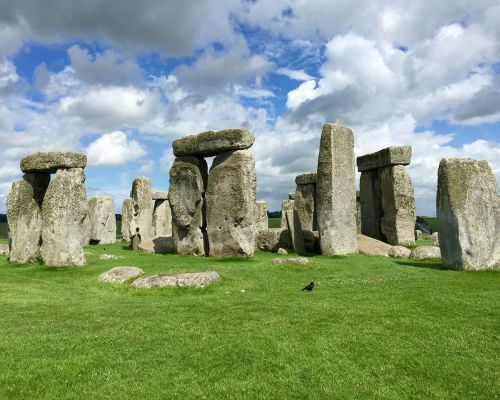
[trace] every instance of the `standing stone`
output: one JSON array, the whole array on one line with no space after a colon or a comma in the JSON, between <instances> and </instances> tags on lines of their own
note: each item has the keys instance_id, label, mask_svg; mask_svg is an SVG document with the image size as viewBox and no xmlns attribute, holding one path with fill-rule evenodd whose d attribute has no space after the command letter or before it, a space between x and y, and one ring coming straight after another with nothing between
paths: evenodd
<instances>
[{"instance_id":1,"label":"standing stone","mask_svg":"<svg viewBox=\"0 0 500 400\"><path fill-rule=\"evenodd\" d=\"M90 244L110 244L116 242L116 221L113 198L110 196L97 196L88 200L90 227Z\"/></svg>"},{"instance_id":2,"label":"standing stone","mask_svg":"<svg viewBox=\"0 0 500 400\"><path fill-rule=\"evenodd\" d=\"M268 229L267 203L266 201L257 201L256 204L256 230L257 232L261 230Z\"/></svg>"},{"instance_id":3,"label":"standing stone","mask_svg":"<svg viewBox=\"0 0 500 400\"><path fill-rule=\"evenodd\" d=\"M152 200L151 179L146 177L138 177L133 180L131 196L133 201L133 212L129 230L129 238L138 233L141 235L141 241L148 241L153 238L152 225L152 213L151 206Z\"/></svg>"},{"instance_id":4,"label":"standing stone","mask_svg":"<svg viewBox=\"0 0 500 400\"><path fill-rule=\"evenodd\" d=\"M178 254L204 256L208 250L208 244L206 236L206 223L204 197L208 178L206 161L202 157L186 156L176 158L170 170L170 181L169 200L172 218L172 233L175 249Z\"/></svg>"},{"instance_id":5,"label":"standing stone","mask_svg":"<svg viewBox=\"0 0 500 400\"><path fill-rule=\"evenodd\" d=\"M356 191L356 219L357 233L360 234L361 232L361 215L360 196L360 191Z\"/></svg>"},{"instance_id":6,"label":"standing stone","mask_svg":"<svg viewBox=\"0 0 500 400\"><path fill-rule=\"evenodd\" d=\"M293 248L295 253L301 255L305 254L306 252L303 232L301 228L298 214L294 209L290 209L286 211L287 226L289 231L292 241Z\"/></svg>"},{"instance_id":7,"label":"standing stone","mask_svg":"<svg viewBox=\"0 0 500 400\"><path fill-rule=\"evenodd\" d=\"M454 158L441 160L438 173L437 210L439 238L443 266L447 268L471 270L478 270L496 268L500 268L500 199L495 178L490 167L486 161L481 160Z\"/></svg>"},{"instance_id":8,"label":"standing stone","mask_svg":"<svg viewBox=\"0 0 500 400\"><path fill-rule=\"evenodd\" d=\"M24 263L36 261L39 254L42 228L42 217L41 206L50 178L49 174L42 174L34 173L32 174L25 174L22 179L14 182L12 186L12 189L7 198L7 216L9 227L9 235L10 261L18 263Z\"/></svg>"},{"instance_id":9,"label":"standing stone","mask_svg":"<svg viewBox=\"0 0 500 400\"><path fill-rule=\"evenodd\" d=\"M153 214L152 218L153 228L153 235L155 238L160 237L172 237L172 218L170 206L168 199L156 199L154 205Z\"/></svg>"},{"instance_id":10,"label":"standing stone","mask_svg":"<svg viewBox=\"0 0 500 400\"><path fill-rule=\"evenodd\" d=\"M360 201L361 223L361 234L380 240L386 240L381 230L382 206L382 195L378 170L369 170L361 173L360 180Z\"/></svg>"},{"instance_id":11,"label":"standing stone","mask_svg":"<svg viewBox=\"0 0 500 400\"><path fill-rule=\"evenodd\" d=\"M317 215L321 249L323 255L339 255L357 252L356 221L355 165L354 152L354 138L351 130L337 121L336 123L324 125L321 136L317 173Z\"/></svg>"},{"instance_id":12,"label":"standing stone","mask_svg":"<svg viewBox=\"0 0 500 400\"><path fill-rule=\"evenodd\" d=\"M381 229L386 239L387 243L394 245L414 245L415 241L414 230L416 217L415 212L415 201L413 187L411 179L406 171L404 166L400 165L383 168L379 170L382 196L382 203L383 215L381 219Z\"/></svg>"},{"instance_id":13,"label":"standing stone","mask_svg":"<svg viewBox=\"0 0 500 400\"><path fill-rule=\"evenodd\" d=\"M303 173L305 174L298 175L295 180L297 187L296 187L294 208L300 221L301 229L306 230L313 231L317 229L316 212L316 185L317 173Z\"/></svg>"},{"instance_id":14,"label":"standing stone","mask_svg":"<svg viewBox=\"0 0 500 400\"><path fill-rule=\"evenodd\" d=\"M220 154L215 159L210 170L206 195L207 219L207 231L209 243L209 255L214 256L248 257L253 255L255 249L256 177L255 162L254 158L249 150L237 150Z\"/></svg>"},{"instance_id":15,"label":"standing stone","mask_svg":"<svg viewBox=\"0 0 500 400\"><path fill-rule=\"evenodd\" d=\"M79 168L61 169L57 171L54 178L48 186L42 205L42 217L43 221L41 255L46 265L53 266L78 266L86 264L82 244L82 223L87 211L87 200L84 185L85 177L83 169Z\"/></svg>"},{"instance_id":16,"label":"standing stone","mask_svg":"<svg viewBox=\"0 0 500 400\"><path fill-rule=\"evenodd\" d=\"M83 218L82 225L82 246L86 246L90 244L91 229L91 225L89 212L88 201L87 203L87 208L84 219Z\"/></svg>"},{"instance_id":17,"label":"standing stone","mask_svg":"<svg viewBox=\"0 0 500 400\"><path fill-rule=\"evenodd\" d=\"M423 232L420 230L416 230L414 231L415 235L415 241L420 240L421 240L423 236Z\"/></svg>"},{"instance_id":18,"label":"standing stone","mask_svg":"<svg viewBox=\"0 0 500 400\"><path fill-rule=\"evenodd\" d=\"M123 240L128 242L131 238L130 233L130 226L134 211L133 202L132 198L128 198L123 201L122 209L121 230Z\"/></svg>"},{"instance_id":19,"label":"standing stone","mask_svg":"<svg viewBox=\"0 0 500 400\"><path fill-rule=\"evenodd\" d=\"M288 210L293 210L294 208L294 200L288 199L290 200L284 200L282 203L281 215L280 228L283 229L288 229L288 225L287 221L286 214Z\"/></svg>"}]
</instances>

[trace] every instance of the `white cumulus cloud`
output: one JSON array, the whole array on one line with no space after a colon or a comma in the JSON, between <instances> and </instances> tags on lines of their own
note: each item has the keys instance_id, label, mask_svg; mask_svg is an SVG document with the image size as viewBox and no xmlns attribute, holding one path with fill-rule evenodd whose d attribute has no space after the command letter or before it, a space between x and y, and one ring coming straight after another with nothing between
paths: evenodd
<instances>
[{"instance_id":1,"label":"white cumulus cloud","mask_svg":"<svg viewBox=\"0 0 500 400\"><path fill-rule=\"evenodd\" d=\"M135 140L129 140L124 132L120 131L115 131L103 135L88 146L87 150L88 164L89 166L122 165L130 161L133 161L145 155L146 151L142 145Z\"/></svg>"}]
</instances>

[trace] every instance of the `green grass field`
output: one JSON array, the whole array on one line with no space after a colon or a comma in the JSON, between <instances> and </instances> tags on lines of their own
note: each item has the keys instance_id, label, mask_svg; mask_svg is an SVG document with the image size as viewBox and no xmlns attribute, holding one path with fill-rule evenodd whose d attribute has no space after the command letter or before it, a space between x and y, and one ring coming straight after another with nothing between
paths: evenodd
<instances>
[{"instance_id":1,"label":"green grass field","mask_svg":"<svg viewBox=\"0 0 500 400\"><path fill-rule=\"evenodd\" d=\"M438 260L403 260L357 255L342 257L311 257L309 266L272 266L276 254L258 253L253 259L243 260L140 254L124 250L122 242L112 245L86 247L94 254L87 257L88 265L81 268L53 269L39 265L11 265L5 256L0 257L0 399L375 399L494 399L500 396L500 276L498 272L459 272L440 270ZM148 273L217 270L222 281L206 289L171 288L143 290L97 283L99 274L117 265L138 265ZM100 253L124 254L124 260L98 261ZM301 292L300 288L312 280L317 284L312 293Z\"/></svg>"}]
</instances>

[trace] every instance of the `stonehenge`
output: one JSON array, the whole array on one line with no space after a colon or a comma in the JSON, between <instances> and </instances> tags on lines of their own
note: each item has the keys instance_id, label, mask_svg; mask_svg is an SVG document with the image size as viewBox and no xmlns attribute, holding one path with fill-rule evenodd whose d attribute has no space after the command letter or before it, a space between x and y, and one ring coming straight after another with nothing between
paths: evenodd
<instances>
[{"instance_id":1,"label":"stonehenge","mask_svg":"<svg viewBox=\"0 0 500 400\"><path fill-rule=\"evenodd\" d=\"M312 231L317 230L316 199L316 184L317 174L314 172L309 172L297 176L295 180L296 188L294 202L294 212L297 213L301 229Z\"/></svg>"},{"instance_id":2,"label":"stonehenge","mask_svg":"<svg viewBox=\"0 0 500 400\"><path fill-rule=\"evenodd\" d=\"M153 238L152 219L152 212L151 207L152 199L151 180L150 178L141 176L134 179L132 186L131 197L133 201L133 212L129 228L129 236L133 238L134 234L139 236L141 241L148 241Z\"/></svg>"},{"instance_id":3,"label":"stonehenge","mask_svg":"<svg viewBox=\"0 0 500 400\"><path fill-rule=\"evenodd\" d=\"M130 231L130 225L134 212L133 201L130 197L123 200L122 209L122 223L121 227L122 239L127 242L131 240Z\"/></svg>"},{"instance_id":4,"label":"stonehenge","mask_svg":"<svg viewBox=\"0 0 500 400\"><path fill-rule=\"evenodd\" d=\"M90 230L89 239L90 243L95 244L108 244L115 243L116 239L116 219L115 215L114 202L112 196L96 196L98 197L93 197L88 200L88 210Z\"/></svg>"},{"instance_id":5,"label":"stonehenge","mask_svg":"<svg viewBox=\"0 0 500 400\"><path fill-rule=\"evenodd\" d=\"M256 204L256 231L265 230L263 229L268 229L267 203L266 201L257 201Z\"/></svg>"}]
</instances>

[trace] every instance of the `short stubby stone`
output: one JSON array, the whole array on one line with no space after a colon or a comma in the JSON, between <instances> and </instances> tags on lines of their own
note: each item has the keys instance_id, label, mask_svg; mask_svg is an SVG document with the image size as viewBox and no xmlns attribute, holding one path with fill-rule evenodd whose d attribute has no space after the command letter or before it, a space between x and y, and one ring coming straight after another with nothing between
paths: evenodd
<instances>
[{"instance_id":1,"label":"short stubby stone","mask_svg":"<svg viewBox=\"0 0 500 400\"><path fill-rule=\"evenodd\" d=\"M247 129L237 128L233 129L227 129L219 131L209 131L194 135L187 136L173 141L173 152L176 157L189 156L211 157L228 151L249 149L253 144L256 137Z\"/></svg>"},{"instance_id":2,"label":"short stubby stone","mask_svg":"<svg viewBox=\"0 0 500 400\"><path fill-rule=\"evenodd\" d=\"M277 253L280 255L287 255L288 253L288 251L287 250L283 248L279 248Z\"/></svg>"},{"instance_id":3,"label":"short stubby stone","mask_svg":"<svg viewBox=\"0 0 500 400\"><path fill-rule=\"evenodd\" d=\"M296 185L300 185L315 184L317 180L317 173L315 172L307 172L296 176L295 181Z\"/></svg>"},{"instance_id":4,"label":"short stubby stone","mask_svg":"<svg viewBox=\"0 0 500 400\"><path fill-rule=\"evenodd\" d=\"M112 196L98 196L88 199L88 210L90 229L89 239L91 244L110 244L116 242L116 219L115 215L114 202Z\"/></svg>"},{"instance_id":5,"label":"short stubby stone","mask_svg":"<svg viewBox=\"0 0 500 400\"><path fill-rule=\"evenodd\" d=\"M472 270L478 270L500 268L500 198L495 177L490 166L486 161L480 160L457 158L441 160L438 173L437 212L439 237L437 239L441 250L444 268Z\"/></svg>"},{"instance_id":6,"label":"short stubby stone","mask_svg":"<svg viewBox=\"0 0 500 400\"><path fill-rule=\"evenodd\" d=\"M0 255L5 255L5 256L9 255L9 248L8 244L0 244Z\"/></svg>"},{"instance_id":7,"label":"short stubby stone","mask_svg":"<svg viewBox=\"0 0 500 400\"><path fill-rule=\"evenodd\" d=\"M389 251L389 256L397 258L409 258L411 253L411 250L403 246L396 245L398 246L392 246L390 250Z\"/></svg>"},{"instance_id":8,"label":"short stubby stone","mask_svg":"<svg viewBox=\"0 0 500 400\"><path fill-rule=\"evenodd\" d=\"M144 274L144 272L141 268L129 266L118 266L120 267L115 267L101 274L98 279L99 282L110 283L124 283L130 280L135 279Z\"/></svg>"},{"instance_id":9,"label":"short stubby stone","mask_svg":"<svg viewBox=\"0 0 500 400\"><path fill-rule=\"evenodd\" d=\"M87 157L85 154L73 152L38 152L22 158L20 165L21 169L24 173L40 172L38 173L54 173L59 169L79 168L84 169L87 163Z\"/></svg>"},{"instance_id":10,"label":"short stubby stone","mask_svg":"<svg viewBox=\"0 0 500 400\"><path fill-rule=\"evenodd\" d=\"M389 147L376 152L364 155L357 158L357 163L358 171L361 172L397 165L408 165L411 161L412 150L411 146L395 146L393 147Z\"/></svg>"},{"instance_id":11,"label":"short stubby stone","mask_svg":"<svg viewBox=\"0 0 500 400\"><path fill-rule=\"evenodd\" d=\"M432 259L441 258L441 252L439 247L431 246L420 246L412 250L409 258L420 259Z\"/></svg>"},{"instance_id":12,"label":"short stubby stone","mask_svg":"<svg viewBox=\"0 0 500 400\"><path fill-rule=\"evenodd\" d=\"M174 252L174 244L173 239L170 235L169 237L157 237L153 239L148 241L142 242L138 245L138 251L145 253L155 254L159 254L170 253Z\"/></svg>"},{"instance_id":13,"label":"short stubby stone","mask_svg":"<svg viewBox=\"0 0 500 400\"><path fill-rule=\"evenodd\" d=\"M256 174L254 157L249 150L237 150L218 155L214 160L209 174L206 195L207 232L209 245L209 256L249 257L253 255L255 247L256 226L255 222L256 208Z\"/></svg>"},{"instance_id":14,"label":"short stubby stone","mask_svg":"<svg viewBox=\"0 0 500 400\"><path fill-rule=\"evenodd\" d=\"M152 191L152 200L168 200L168 192L164 191Z\"/></svg>"},{"instance_id":15,"label":"short stubby stone","mask_svg":"<svg viewBox=\"0 0 500 400\"><path fill-rule=\"evenodd\" d=\"M128 198L123 201L122 209L121 230L123 240L128 242L131 239L130 234L130 226L134 212L133 200L130 198Z\"/></svg>"},{"instance_id":16,"label":"short stubby stone","mask_svg":"<svg viewBox=\"0 0 500 400\"><path fill-rule=\"evenodd\" d=\"M209 271L205 272L192 272L175 274L161 275L148 275L138 278L130 285L135 288L171 287L173 286L182 287L192 287L203 288L218 281L220 277L218 273L214 271Z\"/></svg>"},{"instance_id":17,"label":"short stubby stone","mask_svg":"<svg viewBox=\"0 0 500 400\"><path fill-rule=\"evenodd\" d=\"M153 230L153 237L159 237L172 236L172 218L170 205L168 199L157 199L154 204L152 220Z\"/></svg>"},{"instance_id":18,"label":"short stubby stone","mask_svg":"<svg viewBox=\"0 0 500 400\"><path fill-rule=\"evenodd\" d=\"M108 254L102 254L99 256L99 260L115 260L122 259L125 257L123 256Z\"/></svg>"},{"instance_id":19,"label":"short stubby stone","mask_svg":"<svg viewBox=\"0 0 500 400\"><path fill-rule=\"evenodd\" d=\"M268 227L267 203L266 201L257 201L256 204L256 229L257 231L267 229Z\"/></svg>"},{"instance_id":20,"label":"short stubby stone","mask_svg":"<svg viewBox=\"0 0 500 400\"><path fill-rule=\"evenodd\" d=\"M295 257L290 258L277 258L273 259L272 263L275 265L295 264L298 265L305 265L309 264L309 260L307 258L303 257Z\"/></svg>"},{"instance_id":21,"label":"short stubby stone","mask_svg":"<svg viewBox=\"0 0 500 400\"><path fill-rule=\"evenodd\" d=\"M265 251L274 252L278 251L280 248L291 249L292 247L290 232L286 229L276 228L270 228L258 231L256 235L256 248L261 251Z\"/></svg>"},{"instance_id":22,"label":"short stubby stone","mask_svg":"<svg viewBox=\"0 0 500 400\"><path fill-rule=\"evenodd\" d=\"M372 256L374 255L379 256L389 256L389 252L392 246L388 244L373 238L360 234L358 234L357 237L358 247L359 253Z\"/></svg>"},{"instance_id":23,"label":"short stubby stone","mask_svg":"<svg viewBox=\"0 0 500 400\"><path fill-rule=\"evenodd\" d=\"M134 179L132 186L131 197L133 201L133 212L129 228L129 237L138 234L143 242L153 239L152 216L152 201L151 178L142 176Z\"/></svg>"}]
</instances>

